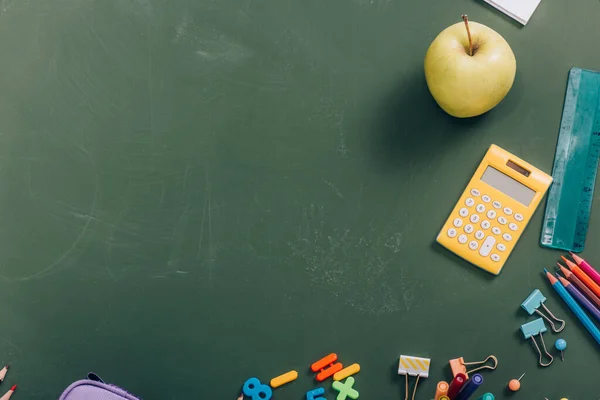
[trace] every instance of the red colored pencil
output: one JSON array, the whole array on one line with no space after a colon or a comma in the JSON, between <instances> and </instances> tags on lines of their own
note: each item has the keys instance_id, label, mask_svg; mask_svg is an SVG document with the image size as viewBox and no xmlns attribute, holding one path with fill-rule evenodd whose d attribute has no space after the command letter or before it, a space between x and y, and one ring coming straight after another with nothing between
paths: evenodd
<instances>
[{"instance_id":1,"label":"red colored pencil","mask_svg":"<svg viewBox=\"0 0 600 400\"><path fill-rule=\"evenodd\" d=\"M17 387L17 385L15 385L7 392L1 398L0 396L0 400L9 400L16 389Z\"/></svg>"},{"instance_id":2,"label":"red colored pencil","mask_svg":"<svg viewBox=\"0 0 600 400\"><path fill-rule=\"evenodd\" d=\"M563 256L561 257L571 271L597 296L600 297L600 286L593 281L588 275L573 262L569 260Z\"/></svg>"},{"instance_id":3,"label":"red colored pencil","mask_svg":"<svg viewBox=\"0 0 600 400\"><path fill-rule=\"evenodd\" d=\"M557 264L561 270L564 276L571 282L593 302L596 306L600 308L600 298L593 293L581 280L565 267L558 263Z\"/></svg>"},{"instance_id":4,"label":"red colored pencil","mask_svg":"<svg viewBox=\"0 0 600 400\"><path fill-rule=\"evenodd\" d=\"M575 261L578 266L591 278L598 284L600 285L600 273L597 271L588 263L582 258L571 252L570 254Z\"/></svg>"}]
</instances>

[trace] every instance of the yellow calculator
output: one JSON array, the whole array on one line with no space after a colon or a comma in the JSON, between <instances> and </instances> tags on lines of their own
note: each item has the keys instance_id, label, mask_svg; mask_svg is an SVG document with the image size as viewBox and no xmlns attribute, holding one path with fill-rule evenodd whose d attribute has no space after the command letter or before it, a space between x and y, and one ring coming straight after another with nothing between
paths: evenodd
<instances>
[{"instance_id":1,"label":"yellow calculator","mask_svg":"<svg viewBox=\"0 0 600 400\"><path fill-rule=\"evenodd\" d=\"M495 275L499 274L514 247L552 181L552 177L496 145L491 145L479 166L437 237L438 243L473 264Z\"/></svg>"}]
</instances>

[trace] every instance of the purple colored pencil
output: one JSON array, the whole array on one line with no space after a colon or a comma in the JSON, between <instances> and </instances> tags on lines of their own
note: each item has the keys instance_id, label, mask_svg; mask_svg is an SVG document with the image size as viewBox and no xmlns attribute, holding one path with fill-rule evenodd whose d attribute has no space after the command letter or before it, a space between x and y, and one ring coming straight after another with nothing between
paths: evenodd
<instances>
[{"instance_id":1,"label":"purple colored pencil","mask_svg":"<svg viewBox=\"0 0 600 400\"><path fill-rule=\"evenodd\" d=\"M600 321L600 310L576 287L567 280L560 275L558 278L567 291L571 294L574 299L590 313L596 320Z\"/></svg>"}]
</instances>

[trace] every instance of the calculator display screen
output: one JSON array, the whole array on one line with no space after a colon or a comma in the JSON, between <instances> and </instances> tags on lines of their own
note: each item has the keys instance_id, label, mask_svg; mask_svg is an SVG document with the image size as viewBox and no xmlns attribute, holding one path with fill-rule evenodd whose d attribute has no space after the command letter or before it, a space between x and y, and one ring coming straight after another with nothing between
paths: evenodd
<instances>
[{"instance_id":1,"label":"calculator display screen","mask_svg":"<svg viewBox=\"0 0 600 400\"><path fill-rule=\"evenodd\" d=\"M527 206L531 203L536 193L535 191L496 169L488 166L481 178L482 181L500 191L519 202Z\"/></svg>"}]
</instances>

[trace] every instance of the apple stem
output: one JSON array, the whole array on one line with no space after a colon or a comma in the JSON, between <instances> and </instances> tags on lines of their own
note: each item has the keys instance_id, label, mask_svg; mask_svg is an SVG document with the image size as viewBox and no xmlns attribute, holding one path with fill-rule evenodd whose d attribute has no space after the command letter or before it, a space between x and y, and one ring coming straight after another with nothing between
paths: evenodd
<instances>
[{"instance_id":1,"label":"apple stem","mask_svg":"<svg viewBox=\"0 0 600 400\"><path fill-rule=\"evenodd\" d=\"M467 15L463 15L461 16L465 24L466 29L468 37L469 43L469 55L472 56L473 56L473 49L472 40L470 32L470 30L468 22L468 17Z\"/></svg>"}]
</instances>

